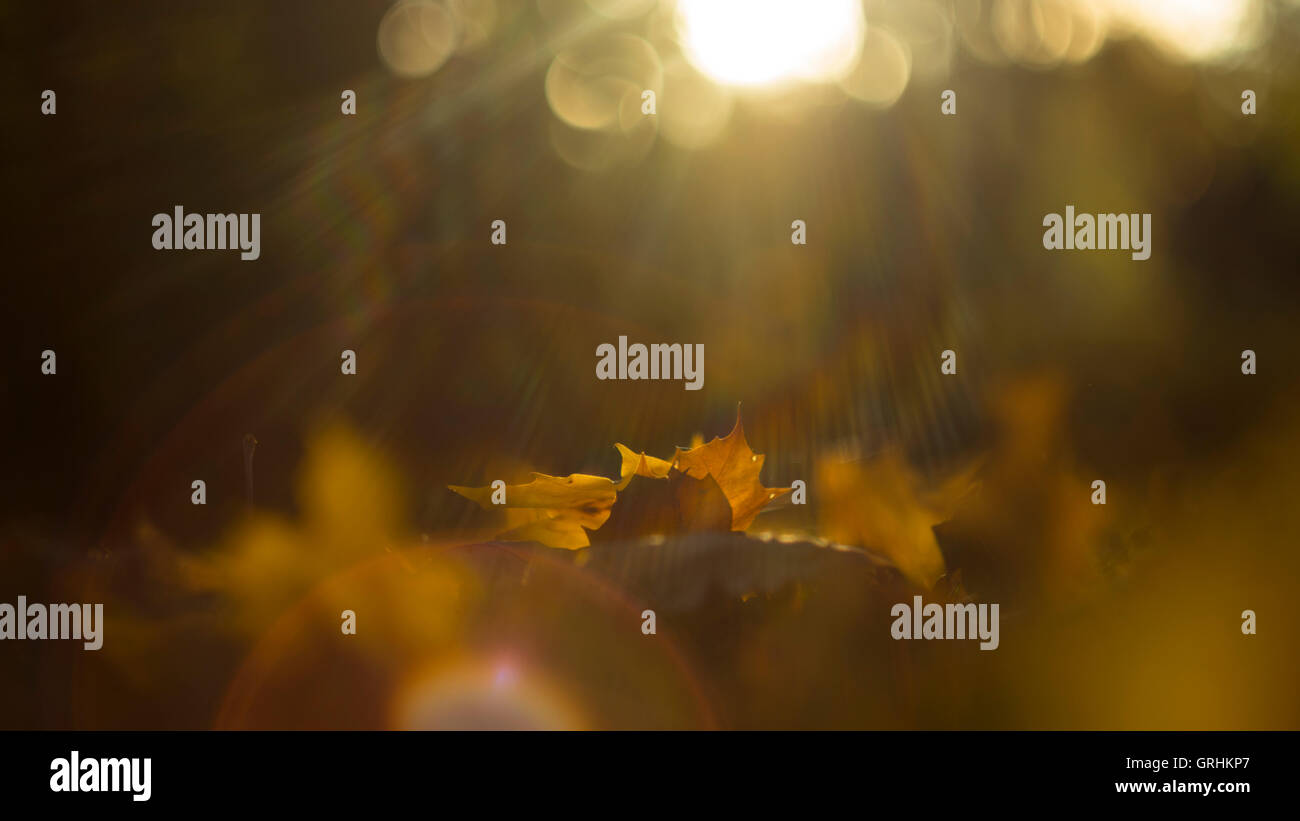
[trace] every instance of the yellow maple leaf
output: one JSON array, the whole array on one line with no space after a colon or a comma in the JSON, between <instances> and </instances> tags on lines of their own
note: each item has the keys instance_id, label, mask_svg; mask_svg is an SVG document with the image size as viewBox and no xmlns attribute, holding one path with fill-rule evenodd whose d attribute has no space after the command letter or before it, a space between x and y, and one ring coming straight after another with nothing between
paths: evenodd
<instances>
[{"instance_id":1,"label":"yellow maple leaf","mask_svg":"<svg viewBox=\"0 0 1300 821\"><path fill-rule=\"evenodd\" d=\"M506 487L504 504L493 504L493 487L476 488L448 485L451 490L479 504L485 510L505 509L507 529L496 538L511 541L537 541L548 546L575 549L590 546L589 532L599 530L609 519L615 502L637 477L666 482L660 493L644 487L634 510L624 510L616 530L620 538L684 530L745 530L767 503L788 492L791 488L766 488L758 479L765 459L749 450L738 413L736 425L728 436L676 451L672 461L661 459L616 443L621 459L618 481L583 473L562 477L534 473L531 483Z\"/></svg>"},{"instance_id":2,"label":"yellow maple leaf","mask_svg":"<svg viewBox=\"0 0 1300 821\"><path fill-rule=\"evenodd\" d=\"M738 413L734 429L725 437L716 437L709 442L687 450L677 449L670 466L696 479L712 477L727 498L732 510L732 531L745 531L763 507L780 496L790 492L792 488L770 488L763 486L759 478L765 457L752 451L745 438L742 422Z\"/></svg>"},{"instance_id":3,"label":"yellow maple leaf","mask_svg":"<svg viewBox=\"0 0 1300 821\"><path fill-rule=\"evenodd\" d=\"M668 461L654 457L648 456L643 452L638 453L623 445L617 442L615 446L623 457L620 472L620 480L616 487L621 492L631 481L634 476L662 479L668 477L671 465Z\"/></svg>"},{"instance_id":4,"label":"yellow maple leaf","mask_svg":"<svg viewBox=\"0 0 1300 821\"><path fill-rule=\"evenodd\" d=\"M590 545L590 538L580 519L569 511L558 510L556 511L541 511L539 516L533 520L507 530L496 537L499 541L535 541L548 546L573 550L580 549Z\"/></svg>"},{"instance_id":5,"label":"yellow maple leaf","mask_svg":"<svg viewBox=\"0 0 1300 821\"><path fill-rule=\"evenodd\" d=\"M492 498L495 491L491 486L475 488L452 485L450 489L490 511L502 507L512 512L525 509L525 516L515 516L515 521L524 520L497 537L504 540L519 541L537 541L551 546L575 549L588 546L589 541L585 531L599 528L609 517L619 486L608 478L586 474L572 474L564 478L534 472L532 482L505 487L505 505L493 505Z\"/></svg>"}]
</instances>

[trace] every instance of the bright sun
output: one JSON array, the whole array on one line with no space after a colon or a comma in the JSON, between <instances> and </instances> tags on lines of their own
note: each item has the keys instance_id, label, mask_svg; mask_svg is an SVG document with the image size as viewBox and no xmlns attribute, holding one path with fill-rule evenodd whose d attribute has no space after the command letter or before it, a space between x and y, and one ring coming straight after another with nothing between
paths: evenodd
<instances>
[{"instance_id":1,"label":"bright sun","mask_svg":"<svg viewBox=\"0 0 1300 821\"><path fill-rule=\"evenodd\" d=\"M678 24L687 57L696 68L720 83L739 86L760 86L792 81L833 81L852 69L860 49L865 27L860 0L678 0Z\"/></svg>"}]
</instances>

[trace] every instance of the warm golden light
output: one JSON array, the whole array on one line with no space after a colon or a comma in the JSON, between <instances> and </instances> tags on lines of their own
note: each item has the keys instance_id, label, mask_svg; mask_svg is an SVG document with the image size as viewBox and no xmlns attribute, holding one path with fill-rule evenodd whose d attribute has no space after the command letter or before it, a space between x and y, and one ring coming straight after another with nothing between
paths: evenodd
<instances>
[{"instance_id":1,"label":"warm golden light","mask_svg":"<svg viewBox=\"0 0 1300 821\"><path fill-rule=\"evenodd\" d=\"M854 66L861 44L865 27L859 0L821 0L812 4L795 0L679 0L678 23L686 56L695 67L717 82L737 86L761 86L793 81L836 81Z\"/></svg>"},{"instance_id":2,"label":"warm golden light","mask_svg":"<svg viewBox=\"0 0 1300 821\"><path fill-rule=\"evenodd\" d=\"M1110 0L1107 4L1116 21L1146 36L1169 53L1191 59L1210 60L1252 47L1260 33L1261 20L1256 0Z\"/></svg>"}]
</instances>

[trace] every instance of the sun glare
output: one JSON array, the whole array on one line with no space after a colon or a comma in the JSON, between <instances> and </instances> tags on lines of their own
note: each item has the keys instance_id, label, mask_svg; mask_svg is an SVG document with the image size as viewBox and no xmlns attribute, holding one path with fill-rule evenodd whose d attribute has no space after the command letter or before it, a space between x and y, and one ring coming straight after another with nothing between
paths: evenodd
<instances>
[{"instance_id":1,"label":"sun glare","mask_svg":"<svg viewBox=\"0 0 1300 821\"><path fill-rule=\"evenodd\" d=\"M829 82L838 80L854 67L861 45L865 27L860 0L679 0L677 9L679 29L687 58L697 69L721 84L751 87L771 85L792 81Z\"/></svg>"},{"instance_id":2,"label":"sun glare","mask_svg":"<svg viewBox=\"0 0 1300 821\"><path fill-rule=\"evenodd\" d=\"M1146 35L1160 46L1175 54L1194 59L1211 60L1253 46L1259 25L1257 4L1248 0L1110 0L1109 5L1113 17Z\"/></svg>"}]
</instances>

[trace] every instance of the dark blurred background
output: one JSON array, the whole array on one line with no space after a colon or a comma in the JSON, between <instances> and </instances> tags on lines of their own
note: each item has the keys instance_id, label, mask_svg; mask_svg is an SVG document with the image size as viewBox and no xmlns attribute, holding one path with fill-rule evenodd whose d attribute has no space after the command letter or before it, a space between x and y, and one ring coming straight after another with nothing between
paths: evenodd
<instances>
[{"instance_id":1,"label":"dark blurred background","mask_svg":"<svg viewBox=\"0 0 1300 821\"><path fill-rule=\"evenodd\" d=\"M446 726L478 710L437 694L392 718L380 708L420 660L480 659L542 631L534 609L511 615L478 570L420 547L484 539L491 523L445 485L527 480L527 472L617 474L616 441L663 457L693 436L725 435L741 402L749 442L766 456L765 483L809 480L809 510L780 509L754 526L810 538L835 530L892 556L854 517L852 496L829 507L815 480L827 459L863 466L876 484L929 486L978 461L983 491L934 533L946 561L976 597L1004 602L1003 650L986 654L884 643L889 603L804 577L779 590L752 620L718 601L679 622L680 657L646 659L625 634L564 633L616 605L559 603L562 586L528 593L558 621L529 667L587 708L541 710L538 726L1297 727L1295 499L1300 438L1294 346L1300 170L1300 5L1286 1L1159 4L1057 0L869 2L830 25L822 73L749 83L744 71L783 65L780 47L747 56L743 3L722 40L708 40L697 4L627 0L324 3L9 4L3 7L7 265L3 279L3 415L11 440L0 463L0 600L107 601L106 649L87 655L70 642L0 644L0 727ZM419 557L416 586L479 591L442 618L436 640L395 615L382 663L346 657L356 681L317 711L287 718L250 666L288 693L332 668L304 649L297 607L325 597L323 636L336 629L320 580L407 549ZM705 387L595 380L595 347L622 334L634 341L705 344ZM1152 256L1043 250L1042 217L1069 205L1082 212L1152 213ZM150 218L179 205L189 212L260 212L262 257L246 263L234 251L154 251ZM692 670L628 703L610 701L619 652L623 670ZM311 539L357 528L328 562ZM242 441L255 435L253 503L247 497ZM791 39L845 4L810 5ZM276 586L271 553L293 569L297 586ZM449 676L469 698L482 691L475 672ZM1260 635L1239 634L1244 608L1260 612ZM1108 507L1087 504L1096 478L1108 481ZM341 350L357 351L357 376L339 374ZM958 375L939 375L942 350L957 351ZM194 478L208 482L207 506L188 503ZM44 348L58 352L58 376L40 374ZM57 91L57 115L40 115L41 90ZM357 115L340 114L341 90L357 91ZM489 244L494 219L507 221L508 245ZM808 223L808 245L790 244L793 219ZM957 91L957 115L940 114L942 90ZM657 91L657 114L641 115L641 90ZM1258 114L1242 115L1241 90L1257 92ZM1258 375L1240 373L1245 348L1258 353ZM799 584L823 591L807 612ZM381 608L393 589L365 587Z\"/></svg>"}]
</instances>

